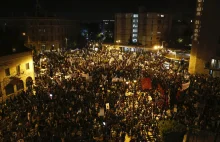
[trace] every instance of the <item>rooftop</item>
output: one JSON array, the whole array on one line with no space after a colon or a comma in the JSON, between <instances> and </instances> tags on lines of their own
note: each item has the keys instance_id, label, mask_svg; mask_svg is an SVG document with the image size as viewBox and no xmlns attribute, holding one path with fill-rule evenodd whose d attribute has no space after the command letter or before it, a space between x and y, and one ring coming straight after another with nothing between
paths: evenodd
<instances>
[{"instance_id":1,"label":"rooftop","mask_svg":"<svg viewBox=\"0 0 220 142\"><path fill-rule=\"evenodd\" d=\"M0 45L1 50L0 53L0 57L14 54L25 52L31 51L32 50L28 48L21 44L9 45L11 44L3 43L0 41L1 42Z\"/></svg>"}]
</instances>

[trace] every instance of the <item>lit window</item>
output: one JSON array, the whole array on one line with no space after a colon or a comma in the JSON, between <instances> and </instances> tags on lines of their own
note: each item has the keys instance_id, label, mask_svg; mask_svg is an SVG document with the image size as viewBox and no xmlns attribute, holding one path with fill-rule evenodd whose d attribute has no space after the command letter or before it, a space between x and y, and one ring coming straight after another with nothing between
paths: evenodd
<instances>
[{"instance_id":1,"label":"lit window","mask_svg":"<svg viewBox=\"0 0 220 142\"><path fill-rule=\"evenodd\" d=\"M138 27L138 25L137 24L133 24L133 27Z\"/></svg>"},{"instance_id":2,"label":"lit window","mask_svg":"<svg viewBox=\"0 0 220 142\"><path fill-rule=\"evenodd\" d=\"M133 32L137 32L137 29L133 29Z\"/></svg>"},{"instance_id":3,"label":"lit window","mask_svg":"<svg viewBox=\"0 0 220 142\"><path fill-rule=\"evenodd\" d=\"M197 10L198 11L200 12L202 10L201 7L198 7Z\"/></svg>"},{"instance_id":4,"label":"lit window","mask_svg":"<svg viewBox=\"0 0 220 142\"><path fill-rule=\"evenodd\" d=\"M192 23L192 20L191 21Z\"/></svg>"},{"instance_id":5,"label":"lit window","mask_svg":"<svg viewBox=\"0 0 220 142\"><path fill-rule=\"evenodd\" d=\"M132 40L134 44L135 43L137 42L137 39L134 39Z\"/></svg>"},{"instance_id":6,"label":"lit window","mask_svg":"<svg viewBox=\"0 0 220 142\"><path fill-rule=\"evenodd\" d=\"M161 34L161 32L157 32L157 34Z\"/></svg>"},{"instance_id":7,"label":"lit window","mask_svg":"<svg viewBox=\"0 0 220 142\"><path fill-rule=\"evenodd\" d=\"M134 24L136 22L138 22L138 19L133 19Z\"/></svg>"},{"instance_id":8,"label":"lit window","mask_svg":"<svg viewBox=\"0 0 220 142\"><path fill-rule=\"evenodd\" d=\"M8 68L6 69L5 70L5 74L6 76L10 76L10 69Z\"/></svg>"},{"instance_id":9,"label":"lit window","mask_svg":"<svg viewBox=\"0 0 220 142\"><path fill-rule=\"evenodd\" d=\"M164 15L161 15L161 17L164 17Z\"/></svg>"},{"instance_id":10,"label":"lit window","mask_svg":"<svg viewBox=\"0 0 220 142\"><path fill-rule=\"evenodd\" d=\"M26 70L30 69L29 63L26 63Z\"/></svg>"},{"instance_id":11,"label":"lit window","mask_svg":"<svg viewBox=\"0 0 220 142\"><path fill-rule=\"evenodd\" d=\"M194 33L198 33L200 31L198 29L194 29Z\"/></svg>"},{"instance_id":12,"label":"lit window","mask_svg":"<svg viewBox=\"0 0 220 142\"><path fill-rule=\"evenodd\" d=\"M201 16L201 12L197 12L196 15L197 16Z\"/></svg>"},{"instance_id":13,"label":"lit window","mask_svg":"<svg viewBox=\"0 0 220 142\"><path fill-rule=\"evenodd\" d=\"M137 37L137 34L133 34L133 37Z\"/></svg>"},{"instance_id":14,"label":"lit window","mask_svg":"<svg viewBox=\"0 0 220 142\"><path fill-rule=\"evenodd\" d=\"M138 14L133 14L133 17L138 17Z\"/></svg>"},{"instance_id":15,"label":"lit window","mask_svg":"<svg viewBox=\"0 0 220 142\"><path fill-rule=\"evenodd\" d=\"M200 24L200 21L199 20L195 20L195 24Z\"/></svg>"},{"instance_id":16,"label":"lit window","mask_svg":"<svg viewBox=\"0 0 220 142\"><path fill-rule=\"evenodd\" d=\"M24 36L27 34L24 32L21 34Z\"/></svg>"}]
</instances>

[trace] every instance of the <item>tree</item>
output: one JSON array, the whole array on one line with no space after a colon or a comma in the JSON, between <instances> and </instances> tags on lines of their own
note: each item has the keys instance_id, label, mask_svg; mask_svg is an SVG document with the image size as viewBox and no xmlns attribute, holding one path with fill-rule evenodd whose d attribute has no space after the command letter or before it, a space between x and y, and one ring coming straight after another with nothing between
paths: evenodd
<instances>
[{"instance_id":1,"label":"tree","mask_svg":"<svg viewBox=\"0 0 220 142\"><path fill-rule=\"evenodd\" d=\"M184 134L186 133L186 126L174 120L161 120L163 121L159 121L158 126L160 135L161 135L164 141L165 142L182 142Z\"/></svg>"}]
</instances>

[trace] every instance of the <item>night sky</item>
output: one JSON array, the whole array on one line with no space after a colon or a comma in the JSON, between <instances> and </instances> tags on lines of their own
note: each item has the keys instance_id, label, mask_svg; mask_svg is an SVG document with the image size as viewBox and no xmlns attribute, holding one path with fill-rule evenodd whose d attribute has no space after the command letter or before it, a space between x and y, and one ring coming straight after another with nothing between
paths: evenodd
<instances>
[{"instance_id":1,"label":"night sky","mask_svg":"<svg viewBox=\"0 0 220 142\"><path fill-rule=\"evenodd\" d=\"M145 6L148 12L149 11L177 11L192 12L195 6L195 1L197 0L39 0L39 2L43 10L45 11L57 13L57 15L67 15L72 17L76 17L82 19L113 19L113 13L122 12L137 12L139 6ZM9 0L5 1L1 1L0 6L0 11L3 12L7 13L12 12L16 13L17 12L23 13L24 12L33 12L36 2L36 0Z\"/></svg>"}]
</instances>

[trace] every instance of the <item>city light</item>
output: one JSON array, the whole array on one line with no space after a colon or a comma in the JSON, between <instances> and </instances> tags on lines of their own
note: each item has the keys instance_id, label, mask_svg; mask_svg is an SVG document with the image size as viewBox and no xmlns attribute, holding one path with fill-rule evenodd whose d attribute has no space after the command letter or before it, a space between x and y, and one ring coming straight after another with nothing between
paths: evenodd
<instances>
[{"instance_id":1,"label":"city light","mask_svg":"<svg viewBox=\"0 0 220 142\"><path fill-rule=\"evenodd\" d=\"M120 40L116 40L116 43L120 43L121 41Z\"/></svg>"},{"instance_id":2,"label":"city light","mask_svg":"<svg viewBox=\"0 0 220 142\"><path fill-rule=\"evenodd\" d=\"M27 34L24 32L21 34L24 36Z\"/></svg>"}]
</instances>

